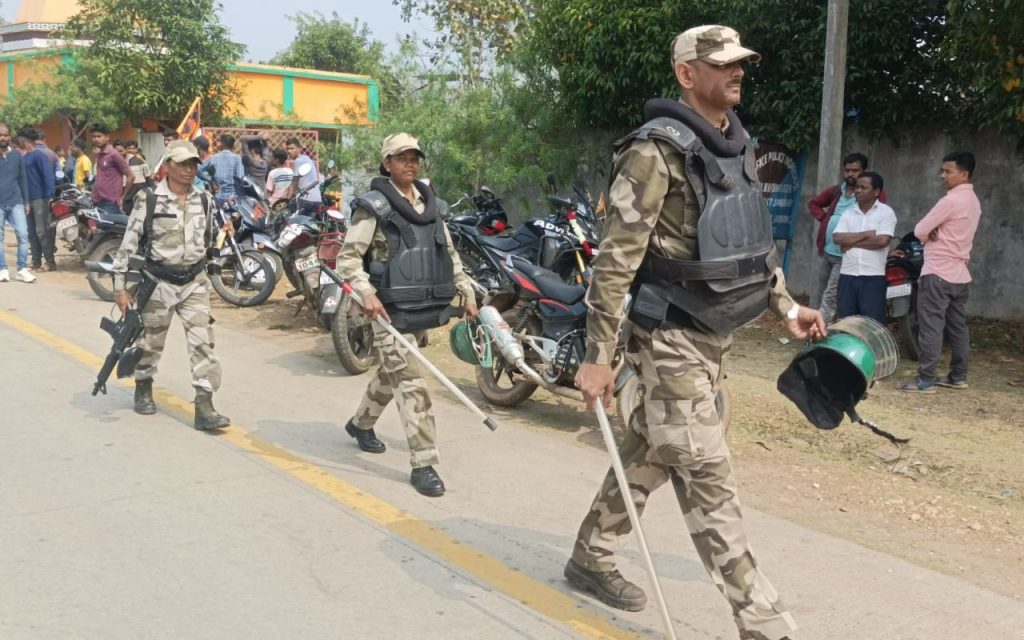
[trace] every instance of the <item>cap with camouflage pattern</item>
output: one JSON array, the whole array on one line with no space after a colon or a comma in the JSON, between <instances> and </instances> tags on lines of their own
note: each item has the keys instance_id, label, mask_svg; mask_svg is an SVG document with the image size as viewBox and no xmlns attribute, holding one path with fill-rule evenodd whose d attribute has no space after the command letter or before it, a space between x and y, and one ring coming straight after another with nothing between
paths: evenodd
<instances>
[{"instance_id":1,"label":"cap with camouflage pattern","mask_svg":"<svg viewBox=\"0 0 1024 640\"><path fill-rule=\"evenodd\" d=\"M696 60L701 60L714 65L724 65L743 60L760 61L761 56L755 52L741 46L739 34L733 28L717 25L702 25L684 31L673 40L671 58L673 66L681 62L690 62Z\"/></svg>"},{"instance_id":2,"label":"cap with camouflage pattern","mask_svg":"<svg viewBox=\"0 0 1024 640\"><path fill-rule=\"evenodd\" d=\"M182 140L177 140L170 143L166 148L166 156L169 160L178 163L190 161L200 162L200 158L197 150L194 144L188 141Z\"/></svg>"}]
</instances>

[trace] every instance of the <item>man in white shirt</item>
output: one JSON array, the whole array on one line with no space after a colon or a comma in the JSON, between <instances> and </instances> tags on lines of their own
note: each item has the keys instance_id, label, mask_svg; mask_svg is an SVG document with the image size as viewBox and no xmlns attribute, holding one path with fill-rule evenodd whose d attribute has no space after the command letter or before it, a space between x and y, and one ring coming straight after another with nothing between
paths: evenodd
<instances>
[{"instance_id":1,"label":"man in white shirt","mask_svg":"<svg viewBox=\"0 0 1024 640\"><path fill-rule=\"evenodd\" d=\"M273 149L270 162L271 167L266 184L267 202L272 206L281 200L286 199L292 185L294 176L293 170L285 165L288 160L287 152L281 149Z\"/></svg>"},{"instance_id":2,"label":"man in white shirt","mask_svg":"<svg viewBox=\"0 0 1024 640\"><path fill-rule=\"evenodd\" d=\"M319 172L316 164L309 156L304 153L299 139L293 137L286 140L286 151L292 162L292 169L294 173L293 183L288 195L289 199L300 193L299 212L308 211L316 211L322 204L322 197L319 186ZM311 169L305 176L300 175L303 165L310 165Z\"/></svg>"},{"instance_id":3,"label":"man in white shirt","mask_svg":"<svg viewBox=\"0 0 1024 640\"><path fill-rule=\"evenodd\" d=\"M885 274L888 249L894 233L897 220L892 208L877 200L884 184L882 177L875 172L864 172L858 177L854 194L858 205L842 216L833 235L833 240L843 251L843 259L839 279L836 319L852 315L861 315L873 318L883 325L886 324L886 292L887 284Z\"/></svg>"}]
</instances>

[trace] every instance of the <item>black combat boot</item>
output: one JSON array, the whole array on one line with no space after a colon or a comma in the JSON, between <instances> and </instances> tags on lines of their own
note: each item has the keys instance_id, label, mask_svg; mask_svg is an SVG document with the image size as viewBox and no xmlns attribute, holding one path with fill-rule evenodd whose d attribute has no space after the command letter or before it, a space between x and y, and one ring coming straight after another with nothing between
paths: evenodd
<instances>
[{"instance_id":1,"label":"black combat boot","mask_svg":"<svg viewBox=\"0 0 1024 640\"><path fill-rule=\"evenodd\" d=\"M430 497L441 497L445 492L445 488L444 484L437 473L432 466L424 466L426 467L415 468L412 470L410 479L411 483L417 491L423 495Z\"/></svg>"},{"instance_id":2,"label":"black combat boot","mask_svg":"<svg viewBox=\"0 0 1024 640\"><path fill-rule=\"evenodd\" d=\"M153 397L152 392L153 378L136 380L134 398L134 411L139 414L144 415L151 415L156 413L157 409Z\"/></svg>"},{"instance_id":3,"label":"black combat boot","mask_svg":"<svg viewBox=\"0 0 1024 640\"><path fill-rule=\"evenodd\" d=\"M571 585L584 591L592 593L601 601L610 606L627 611L639 611L644 609L647 600L644 592L641 588L622 577L618 570L603 572L588 570L570 559L564 570L564 576Z\"/></svg>"},{"instance_id":4,"label":"black combat boot","mask_svg":"<svg viewBox=\"0 0 1024 640\"><path fill-rule=\"evenodd\" d=\"M373 429L363 430L355 426L353 421L349 420L345 427L345 431L356 440L360 449L366 452L378 454L385 452L386 448L385 444L377 438Z\"/></svg>"},{"instance_id":5,"label":"black combat boot","mask_svg":"<svg viewBox=\"0 0 1024 640\"><path fill-rule=\"evenodd\" d=\"M194 427L199 430L211 430L226 427L230 424L230 419L216 412L212 402L212 392L196 387Z\"/></svg>"}]
</instances>

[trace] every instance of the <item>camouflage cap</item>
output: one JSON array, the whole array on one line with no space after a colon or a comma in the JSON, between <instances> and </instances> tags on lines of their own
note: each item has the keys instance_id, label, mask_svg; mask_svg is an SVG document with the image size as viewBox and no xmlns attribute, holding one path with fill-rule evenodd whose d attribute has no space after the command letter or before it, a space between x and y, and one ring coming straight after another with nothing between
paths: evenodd
<instances>
[{"instance_id":1,"label":"camouflage cap","mask_svg":"<svg viewBox=\"0 0 1024 640\"><path fill-rule=\"evenodd\" d=\"M192 160L197 162L201 161L196 147L190 141L178 140L168 144L166 148L166 155L169 160L180 163Z\"/></svg>"},{"instance_id":2,"label":"camouflage cap","mask_svg":"<svg viewBox=\"0 0 1024 640\"><path fill-rule=\"evenodd\" d=\"M747 59L757 63L762 57L755 52L741 46L739 34L733 28L717 25L702 25L684 31L673 40L671 59L673 67L680 62L688 62L699 59L714 65L723 65Z\"/></svg>"},{"instance_id":3,"label":"camouflage cap","mask_svg":"<svg viewBox=\"0 0 1024 640\"><path fill-rule=\"evenodd\" d=\"M415 150L420 157L425 157L418 144L417 139L407 133L402 132L390 135L384 141L382 145L381 156L382 162L390 156L396 155L408 150Z\"/></svg>"}]
</instances>

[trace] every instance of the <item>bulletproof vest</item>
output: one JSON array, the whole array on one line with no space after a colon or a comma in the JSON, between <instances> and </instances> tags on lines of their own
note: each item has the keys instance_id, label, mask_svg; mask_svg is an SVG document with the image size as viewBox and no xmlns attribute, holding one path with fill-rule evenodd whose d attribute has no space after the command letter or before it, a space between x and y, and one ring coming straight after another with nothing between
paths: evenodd
<instances>
[{"instance_id":1,"label":"bulletproof vest","mask_svg":"<svg viewBox=\"0 0 1024 640\"><path fill-rule=\"evenodd\" d=\"M685 156L685 175L697 194L701 211L697 231L697 260L681 260L663 255L651 244L637 275L631 319L649 329L667 318L724 336L754 319L768 307L771 283L777 263L772 231L771 214L763 197L756 174L754 147L734 114L729 112L729 138L725 138L696 113L675 101L651 100L645 106L646 123L617 143L618 148L637 140L663 140Z\"/></svg>"},{"instance_id":2,"label":"bulletproof vest","mask_svg":"<svg viewBox=\"0 0 1024 640\"><path fill-rule=\"evenodd\" d=\"M374 214L388 244L387 261L372 261L367 254L365 267L370 279L394 326L400 331L407 332L446 326L455 309L450 305L457 292L454 282L454 267L447 250L447 240L438 202L430 188L416 181L414 185L426 199L426 210L420 215L387 179L375 178L371 183L372 190L356 200L352 207L361 207Z\"/></svg>"}]
</instances>

